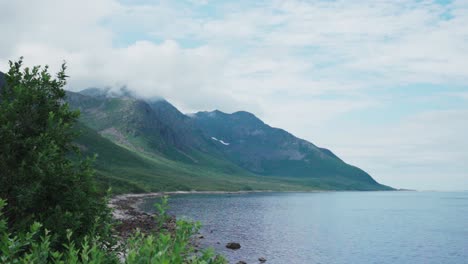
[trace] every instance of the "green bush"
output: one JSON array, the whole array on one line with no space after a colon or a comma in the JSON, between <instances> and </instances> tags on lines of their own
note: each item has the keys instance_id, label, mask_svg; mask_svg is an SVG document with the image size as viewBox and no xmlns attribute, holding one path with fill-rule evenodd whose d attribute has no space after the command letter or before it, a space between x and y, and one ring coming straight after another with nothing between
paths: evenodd
<instances>
[{"instance_id":1,"label":"green bush","mask_svg":"<svg viewBox=\"0 0 468 264\"><path fill-rule=\"evenodd\" d=\"M94 171L91 165L92 159L82 157L73 142L77 135L73 128L80 112L71 111L64 100L66 94L62 87L66 84L65 63L54 79L50 74L47 67L23 68L21 59L17 62L10 62L10 69L5 75L5 84L0 89L0 198L8 200L5 210L8 228L13 231L25 231L35 222L41 222L46 229L54 230L54 243L60 244L66 240L67 229L73 232L72 241L81 242L84 237L91 234L110 237L108 226L110 215L106 200L96 187L94 179Z\"/></svg>"},{"instance_id":2,"label":"green bush","mask_svg":"<svg viewBox=\"0 0 468 264\"><path fill-rule=\"evenodd\" d=\"M53 234L48 230L43 231L42 224L34 223L28 232L12 234L8 230L6 222L1 211L5 205L5 201L0 199L0 263L5 264L30 264L44 264L48 263L65 264L98 264L102 263L129 264L177 264L181 263L202 264L224 264L228 262L221 256L216 256L212 250L206 250L196 253L190 240L199 229L199 225L182 220L177 221L176 228L173 234L164 229L156 234L146 235L138 231L126 241L117 252L106 247L98 237L85 237L81 243L77 244L71 239L72 231L67 231L67 242L63 244L62 250L56 250L51 247L53 240ZM165 220L166 214L163 209L163 215Z\"/></svg>"},{"instance_id":3,"label":"green bush","mask_svg":"<svg viewBox=\"0 0 468 264\"><path fill-rule=\"evenodd\" d=\"M220 256L216 256L213 250L209 249L196 254L191 241L192 237L200 230L200 224L177 219L175 231L172 235L168 230L162 229L163 225L169 218L166 212L168 208L168 199L165 195L159 203L155 205L158 212L156 219L160 232L157 234L145 235L138 231L127 241L125 249L126 263L130 264L143 263L162 263L166 264L183 263L206 264L204 263L218 264L227 263L225 259Z\"/></svg>"}]
</instances>

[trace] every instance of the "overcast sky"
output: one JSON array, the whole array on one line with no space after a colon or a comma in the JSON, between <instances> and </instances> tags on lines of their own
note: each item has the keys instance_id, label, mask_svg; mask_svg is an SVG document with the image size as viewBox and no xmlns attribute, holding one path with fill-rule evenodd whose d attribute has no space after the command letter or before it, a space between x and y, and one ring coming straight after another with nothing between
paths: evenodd
<instances>
[{"instance_id":1,"label":"overcast sky","mask_svg":"<svg viewBox=\"0 0 468 264\"><path fill-rule=\"evenodd\" d=\"M0 70L6 71L8 61L24 56L27 65L48 64L55 71L64 59L68 62L70 79L67 90L79 90L88 87L119 87L124 85L141 95L164 97L185 113L218 109L225 112L244 110L252 112L271 126L280 127L319 146L329 148L346 161L364 169L380 182L394 187L424 190L468 190L468 0L452 1L349 0L345 1L220 1L198 0L174 1L58 0L24 1L0 0Z\"/></svg>"}]
</instances>

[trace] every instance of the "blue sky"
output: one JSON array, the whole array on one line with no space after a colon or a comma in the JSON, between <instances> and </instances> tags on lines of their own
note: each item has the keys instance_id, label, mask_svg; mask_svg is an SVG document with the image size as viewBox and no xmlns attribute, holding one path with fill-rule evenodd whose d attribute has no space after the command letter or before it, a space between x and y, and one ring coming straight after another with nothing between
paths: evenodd
<instances>
[{"instance_id":1,"label":"blue sky","mask_svg":"<svg viewBox=\"0 0 468 264\"><path fill-rule=\"evenodd\" d=\"M29 64L48 64L54 69L65 59L69 65L69 89L77 90L90 86L127 86L143 96L159 96L168 99L184 112L218 109L227 112L246 110L254 113L270 125L283 128L320 146L329 148L345 160L364 169L380 182L396 187L426 190L468 190L468 140L465 136L468 126L468 1L370 1L221 1L199 0L171 1L126 1L108 0L60 1L48 0L37 2L0 0L0 30L4 37L0 45L0 67L5 68L8 60L24 55Z\"/></svg>"}]
</instances>

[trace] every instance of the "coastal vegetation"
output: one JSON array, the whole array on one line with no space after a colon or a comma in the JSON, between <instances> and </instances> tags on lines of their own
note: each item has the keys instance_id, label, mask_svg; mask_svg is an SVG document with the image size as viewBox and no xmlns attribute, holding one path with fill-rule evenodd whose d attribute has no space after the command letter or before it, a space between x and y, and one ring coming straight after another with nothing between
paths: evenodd
<instances>
[{"instance_id":1,"label":"coastal vegetation","mask_svg":"<svg viewBox=\"0 0 468 264\"><path fill-rule=\"evenodd\" d=\"M215 254L213 250L207 249L197 253L192 244L192 238L200 228L200 224L182 220L178 220L172 233L162 227L157 233L149 234L142 233L138 230L131 236L118 245L111 247L99 236L92 231L79 242L74 239L72 230L67 230L65 242L58 248L53 246L57 241L55 232L44 228L42 224L36 222L27 230L22 230L12 233L8 228L4 216L0 211L0 263L9 264L44 264L48 263L61 264L99 264L103 263L116 264L129 264L146 263L165 264L180 263L203 264L222 264L227 263L223 257ZM159 207L158 222L167 218L164 207ZM4 209L6 204L5 200L0 200L0 210Z\"/></svg>"}]
</instances>

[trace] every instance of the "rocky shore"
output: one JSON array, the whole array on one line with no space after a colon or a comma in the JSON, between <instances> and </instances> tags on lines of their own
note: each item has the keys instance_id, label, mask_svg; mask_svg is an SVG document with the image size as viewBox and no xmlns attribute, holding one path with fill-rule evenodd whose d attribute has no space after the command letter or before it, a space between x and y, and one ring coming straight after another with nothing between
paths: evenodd
<instances>
[{"instance_id":1,"label":"rocky shore","mask_svg":"<svg viewBox=\"0 0 468 264\"><path fill-rule=\"evenodd\" d=\"M185 191L163 192L132 194L125 194L114 196L109 202L109 207L113 209L113 218L122 223L117 226L116 230L121 237L127 237L138 228L145 233L149 233L153 231L157 231L157 226L154 220L154 216L143 211L139 207L145 198L161 197L165 195L196 194L236 194L262 192L271 192L262 190L263 191L239 191L235 192L217 191ZM176 219L175 216L171 216L168 221L163 227L170 230L175 227L175 223Z\"/></svg>"},{"instance_id":2,"label":"rocky shore","mask_svg":"<svg viewBox=\"0 0 468 264\"><path fill-rule=\"evenodd\" d=\"M139 209L139 205L143 200L144 198L161 196L163 194L157 193L150 194L128 194L115 196L109 201L109 205L113 210L113 218L121 223L116 226L116 231L119 236L123 238L126 238L134 232L137 228L144 233L148 233L158 231L157 225L153 215L147 213ZM175 217L171 217L165 225L164 227L171 231L175 226Z\"/></svg>"},{"instance_id":3,"label":"rocky shore","mask_svg":"<svg viewBox=\"0 0 468 264\"><path fill-rule=\"evenodd\" d=\"M153 193L131 194L125 194L114 196L109 202L109 207L113 209L113 218L121 223L116 226L117 235L125 239L128 237L137 229L144 233L158 232L158 227L154 218L154 215L147 213L140 209L140 206L144 199L150 198L161 197L165 195L190 194L236 194L258 192L266 192L264 191L252 191L230 192L217 191L195 192L185 192L180 191L176 192L163 192ZM168 230L172 233L175 229L176 225L176 216L171 216L161 228ZM238 243L234 242L226 243L226 248L237 250L242 246ZM195 247L198 248L200 244L200 239L205 238L199 234L192 242ZM260 263L266 262L265 258L262 257L258 259ZM240 261L236 263L244 263L246 262Z\"/></svg>"}]
</instances>

